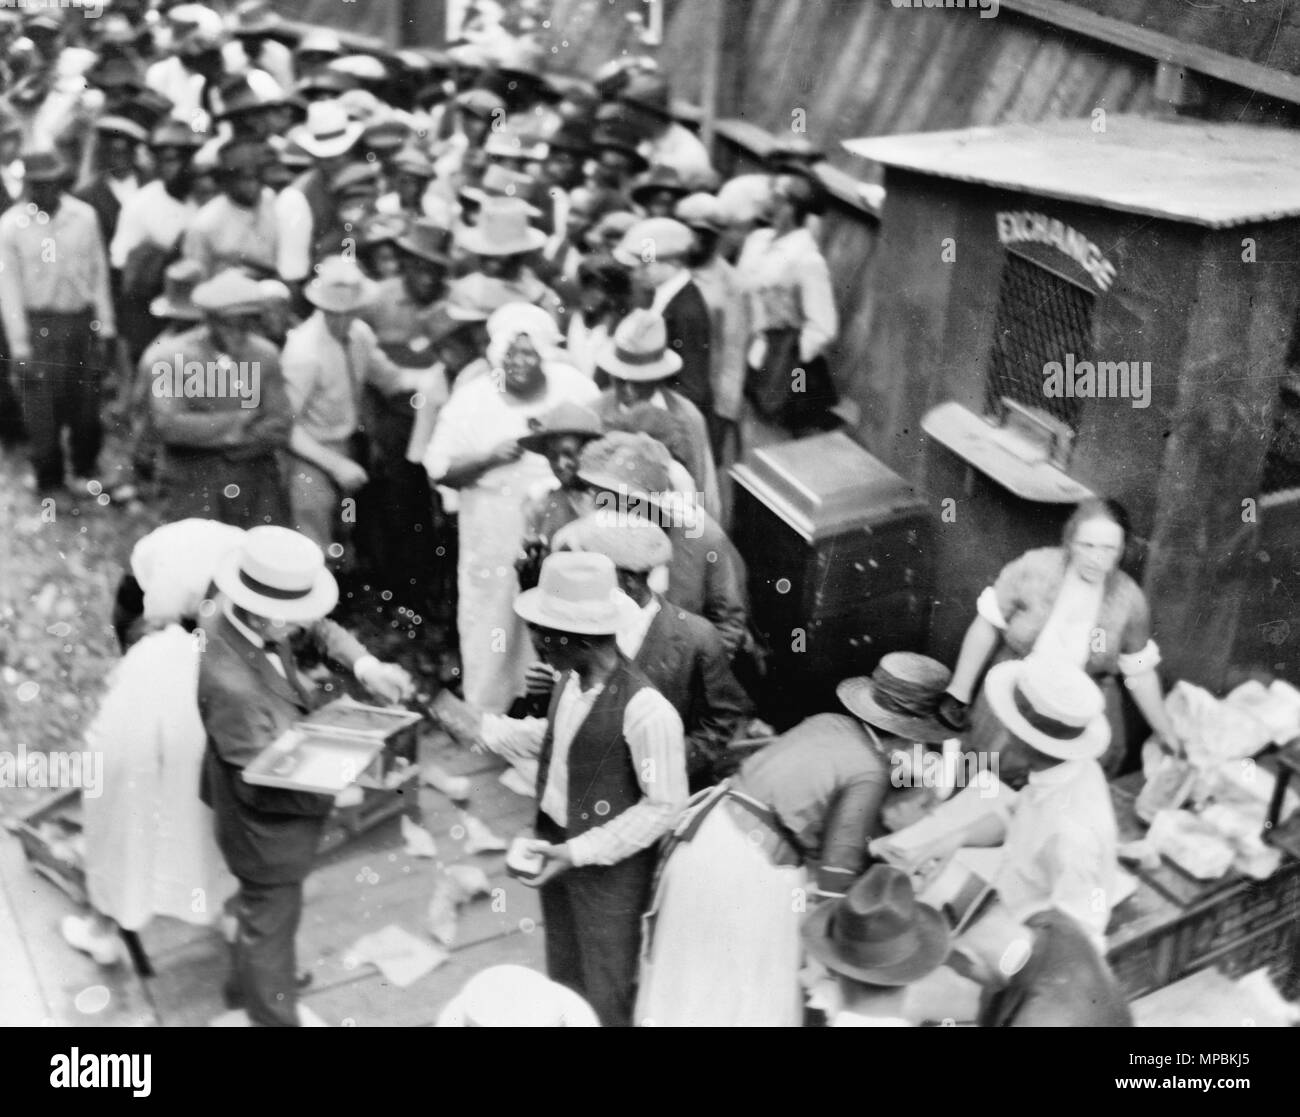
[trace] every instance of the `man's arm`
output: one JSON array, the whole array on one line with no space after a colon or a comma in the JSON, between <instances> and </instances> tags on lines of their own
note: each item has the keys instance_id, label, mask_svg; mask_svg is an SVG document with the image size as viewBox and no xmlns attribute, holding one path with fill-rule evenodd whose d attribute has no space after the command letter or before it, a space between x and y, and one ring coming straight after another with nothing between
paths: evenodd
<instances>
[{"instance_id":1,"label":"man's arm","mask_svg":"<svg viewBox=\"0 0 1300 1117\"><path fill-rule=\"evenodd\" d=\"M100 325L96 335L102 340L109 340L116 337L115 312L111 293L110 276L106 251L97 216L93 212L87 216L84 250L89 256L93 289L92 297L96 315Z\"/></svg>"},{"instance_id":2,"label":"man's arm","mask_svg":"<svg viewBox=\"0 0 1300 1117\"><path fill-rule=\"evenodd\" d=\"M705 595L703 614L715 628L728 655L733 656L746 640L747 612L734 564L723 550L719 550L717 561L705 563Z\"/></svg>"},{"instance_id":3,"label":"man's arm","mask_svg":"<svg viewBox=\"0 0 1300 1117\"><path fill-rule=\"evenodd\" d=\"M713 771L725 760L729 746L742 722L751 713L751 703L731 671L726 652L718 635L711 626L701 631L695 654L691 728L687 743L688 768L693 772L704 770ZM661 607L672 608L669 604L663 603Z\"/></svg>"},{"instance_id":4,"label":"man's arm","mask_svg":"<svg viewBox=\"0 0 1300 1117\"><path fill-rule=\"evenodd\" d=\"M10 222L0 221L0 318L2 318L10 350L8 355L17 360L26 360L31 353L26 311L22 290L23 271L16 239L16 230Z\"/></svg>"},{"instance_id":5,"label":"man's arm","mask_svg":"<svg viewBox=\"0 0 1300 1117\"><path fill-rule=\"evenodd\" d=\"M643 797L637 803L602 826L591 829L567 842L569 856L575 866L615 864L650 846L667 832L689 797L685 763L685 744L681 720L669 702L651 687L644 687L629 701L624 714L624 732Z\"/></svg>"},{"instance_id":6,"label":"man's arm","mask_svg":"<svg viewBox=\"0 0 1300 1117\"><path fill-rule=\"evenodd\" d=\"M197 412L189 410L183 398L178 398L169 387L152 391L149 402L157 432L164 443L196 449L224 450L243 444L247 428L253 414L251 410L240 408Z\"/></svg>"}]
</instances>

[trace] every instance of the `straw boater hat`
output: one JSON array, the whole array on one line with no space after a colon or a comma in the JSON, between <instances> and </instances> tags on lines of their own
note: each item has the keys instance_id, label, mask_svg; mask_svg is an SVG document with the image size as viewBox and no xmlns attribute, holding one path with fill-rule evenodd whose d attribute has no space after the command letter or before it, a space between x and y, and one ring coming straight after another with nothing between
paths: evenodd
<instances>
[{"instance_id":1,"label":"straw boater hat","mask_svg":"<svg viewBox=\"0 0 1300 1117\"><path fill-rule=\"evenodd\" d=\"M336 101L314 101L308 106L307 121L293 137L310 154L317 158L328 158L344 154L353 147L362 134L363 126L349 119L346 108Z\"/></svg>"},{"instance_id":2,"label":"straw boater hat","mask_svg":"<svg viewBox=\"0 0 1300 1117\"><path fill-rule=\"evenodd\" d=\"M576 635L614 635L627 624L635 603L618 589L615 565L607 556L592 553L562 552L549 555L542 562L538 587L522 592L514 601L514 610L526 623Z\"/></svg>"},{"instance_id":3,"label":"straw boater hat","mask_svg":"<svg viewBox=\"0 0 1300 1117\"><path fill-rule=\"evenodd\" d=\"M149 311L155 317L197 321L202 319L204 311L193 302L193 292L203 280L203 269L195 260L183 259L170 264L164 271L162 293L150 302Z\"/></svg>"},{"instance_id":4,"label":"straw boater hat","mask_svg":"<svg viewBox=\"0 0 1300 1117\"><path fill-rule=\"evenodd\" d=\"M953 735L935 716L939 701L951 678L950 670L936 660L910 652L895 652L882 657L871 677L855 677L844 680L837 688L837 695L846 708L861 720L896 736L923 743L940 743Z\"/></svg>"},{"instance_id":5,"label":"straw boater hat","mask_svg":"<svg viewBox=\"0 0 1300 1117\"><path fill-rule=\"evenodd\" d=\"M984 683L984 691L992 711L1011 734L1039 752L1061 760L1091 759L1103 755L1110 741L1110 729L1105 712L1105 699L1097 685L1081 668L1032 654L1026 659L1003 662L990 669Z\"/></svg>"},{"instance_id":6,"label":"straw boater hat","mask_svg":"<svg viewBox=\"0 0 1300 1117\"><path fill-rule=\"evenodd\" d=\"M238 268L228 268L195 287L192 296L193 304L205 314L220 316L234 316L261 312L265 305L265 296L259 283Z\"/></svg>"},{"instance_id":7,"label":"straw boater hat","mask_svg":"<svg viewBox=\"0 0 1300 1117\"><path fill-rule=\"evenodd\" d=\"M304 623L322 619L332 611L338 600L338 587L333 575L326 569L324 554L314 542L296 531L279 526L257 526L248 530L239 546L231 550L217 567L213 582L233 603L261 617L288 622Z\"/></svg>"},{"instance_id":8,"label":"straw boater hat","mask_svg":"<svg viewBox=\"0 0 1300 1117\"><path fill-rule=\"evenodd\" d=\"M469 980L459 994L450 1001L438 1017L437 1027L600 1027L598 1017L589 1004L575 992L531 969L516 965L499 965L483 970Z\"/></svg>"},{"instance_id":9,"label":"straw boater hat","mask_svg":"<svg viewBox=\"0 0 1300 1117\"><path fill-rule=\"evenodd\" d=\"M682 358L668 348L665 319L660 315L646 309L634 309L620 322L613 335L597 354L596 365L614 378L632 382L647 382L664 380L673 377L682 369Z\"/></svg>"},{"instance_id":10,"label":"straw boater hat","mask_svg":"<svg viewBox=\"0 0 1300 1117\"><path fill-rule=\"evenodd\" d=\"M365 275L355 261L341 256L331 256L322 260L316 269L316 276L303 288L303 296L315 306L324 311L338 313L351 313L373 303L378 296L379 285Z\"/></svg>"},{"instance_id":11,"label":"straw boater hat","mask_svg":"<svg viewBox=\"0 0 1300 1117\"><path fill-rule=\"evenodd\" d=\"M950 938L947 923L939 911L916 901L909 875L897 868L877 863L856 881L844 897L821 904L805 921L801 929L805 950L830 970L871 986L895 987L911 983L940 967L949 952Z\"/></svg>"},{"instance_id":12,"label":"straw boater hat","mask_svg":"<svg viewBox=\"0 0 1300 1117\"><path fill-rule=\"evenodd\" d=\"M530 421L533 428L531 433L518 439L518 444L524 450L540 453L544 452L545 444L555 437L572 435L582 438L585 442L600 438L603 433L600 420L597 415L586 407L567 401L563 401L543 415Z\"/></svg>"},{"instance_id":13,"label":"straw boater hat","mask_svg":"<svg viewBox=\"0 0 1300 1117\"><path fill-rule=\"evenodd\" d=\"M637 222L627 229L620 244L613 251L614 258L626 266L634 267L646 261L648 252L652 252L654 260L678 260L688 255L694 247L694 237L689 227L671 218L648 218Z\"/></svg>"},{"instance_id":14,"label":"straw boater hat","mask_svg":"<svg viewBox=\"0 0 1300 1117\"><path fill-rule=\"evenodd\" d=\"M638 573L645 573L670 563L672 558L672 543L662 528L647 519L633 516L611 516L598 511L586 515L564 526L562 542L558 534L554 544L556 550L569 550L606 555L617 569Z\"/></svg>"},{"instance_id":15,"label":"straw boater hat","mask_svg":"<svg viewBox=\"0 0 1300 1117\"><path fill-rule=\"evenodd\" d=\"M511 256L537 251L547 242L546 234L528 224L528 204L520 198L485 198L476 225L468 227L462 226L456 230L456 243L469 254L484 256Z\"/></svg>"}]
</instances>

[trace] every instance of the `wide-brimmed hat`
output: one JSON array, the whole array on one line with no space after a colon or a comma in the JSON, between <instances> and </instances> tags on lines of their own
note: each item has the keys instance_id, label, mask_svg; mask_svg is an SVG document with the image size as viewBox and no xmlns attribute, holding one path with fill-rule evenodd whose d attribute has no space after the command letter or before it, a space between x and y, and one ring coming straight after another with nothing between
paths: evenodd
<instances>
[{"instance_id":1,"label":"wide-brimmed hat","mask_svg":"<svg viewBox=\"0 0 1300 1117\"><path fill-rule=\"evenodd\" d=\"M193 292L203 280L203 268L195 260L183 259L170 264L164 271L162 293L151 301L149 307L150 314L156 317L198 321L203 317L204 311L193 302Z\"/></svg>"},{"instance_id":2,"label":"wide-brimmed hat","mask_svg":"<svg viewBox=\"0 0 1300 1117\"><path fill-rule=\"evenodd\" d=\"M363 82L384 82L391 76L388 68L382 60L374 55L357 53L344 55L330 61L325 68L350 75Z\"/></svg>"},{"instance_id":3,"label":"wide-brimmed hat","mask_svg":"<svg viewBox=\"0 0 1300 1117\"><path fill-rule=\"evenodd\" d=\"M24 171L24 182L54 182L64 180L70 177L72 173L71 168L60 154L52 149L36 149L23 153L22 160Z\"/></svg>"},{"instance_id":4,"label":"wide-brimmed hat","mask_svg":"<svg viewBox=\"0 0 1300 1117\"><path fill-rule=\"evenodd\" d=\"M618 569L642 574L670 563L672 558L672 543L663 529L649 519L598 510L566 525L563 530L563 546L571 550L601 554L609 558Z\"/></svg>"},{"instance_id":5,"label":"wide-brimmed hat","mask_svg":"<svg viewBox=\"0 0 1300 1117\"><path fill-rule=\"evenodd\" d=\"M106 114L96 119L94 126L95 130L105 135L118 136L130 140L135 143L146 143L149 137L148 130L136 121L125 116L114 114Z\"/></svg>"},{"instance_id":6,"label":"wide-brimmed hat","mask_svg":"<svg viewBox=\"0 0 1300 1117\"><path fill-rule=\"evenodd\" d=\"M336 101L316 101L309 104L306 121L296 139L307 152L317 158L328 158L343 154L352 148L362 134L363 126L349 119L346 108Z\"/></svg>"},{"instance_id":7,"label":"wide-brimmed hat","mask_svg":"<svg viewBox=\"0 0 1300 1117\"><path fill-rule=\"evenodd\" d=\"M548 1027L599 1027L599 1019L589 1004L575 992L531 969L516 965L497 965L481 971L469 980L459 994L453 997L437 1018L437 1027L506 1027L515 1028Z\"/></svg>"},{"instance_id":8,"label":"wide-brimmed hat","mask_svg":"<svg viewBox=\"0 0 1300 1117\"><path fill-rule=\"evenodd\" d=\"M140 91L146 88L142 70L134 61L121 55L113 55L100 58L84 75L88 85L105 90L121 90Z\"/></svg>"},{"instance_id":9,"label":"wide-brimmed hat","mask_svg":"<svg viewBox=\"0 0 1300 1117\"><path fill-rule=\"evenodd\" d=\"M823 903L808 916L800 931L807 952L832 971L870 985L894 987L911 983L938 968L948 955L951 940L947 923L940 911L916 901L910 877L902 869L877 863L858 879L843 897Z\"/></svg>"},{"instance_id":10,"label":"wide-brimmed hat","mask_svg":"<svg viewBox=\"0 0 1300 1117\"><path fill-rule=\"evenodd\" d=\"M1042 656L1032 655L1024 659L1008 661L991 667L984 681L984 693L993 712L1012 735L1039 752L1061 760L1089 759L1101 756L1109 745L1111 733L1105 710L1105 699L1097 684L1079 667Z\"/></svg>"},{"instance_id":11,"label":"wide-brimmed hat","mask_svg":"<svg viewBox=\"0 0 1300 1117\"><path fill-rule=\"evenodd\" d=\"M687 195L678 201L674 210L675 219L693 229L700 229L714 233L720 233L725 230L726 224L720 204L713 194L698 192Z\"/></svg>"},{"instance_id":12,"label":"wide-brimmed hat","mask_svg":"<svg viewBox=\"0 0 1300 1117\"><path fill-rule=\"evenodd\" d=\"M602 437L603 431L599 417L590 409L569 401L563 401L541 416L530 420L531 432L517 440L523 450L542 453L547 442L555 437L574 436L589 441Z\"/></svg>"},{"instance_id":13,"label":"wide-brimmed hat","mask_svg":"<svg viewBox=\"0 0 1300 1117\"><path fill-rule=\"evenodd\" d=\"M392 154L402 150L412 135L412 130L408 124L395 117L373 120L364 127L361 142L369 150L383 154Z\"/></svg>"},{"instance_id":14,"label":"wide-brimmed hat","mask_svg":"<svg viewBox=\"0 0 1300 1117\"><path fill-rule=\"evenodd\" d=\"M592 133L591 148L598 153L603 149L622 154L629 162L631 173L639 173L647 169L649 165L648 161L641 153L635 136L611 122L607 121L598 124Z\"/></svg>"},{"instance_id":15,"label":"wide-brimmed hat","mask_svg":"<svg viewBox=\"0 0 1300 1117\"><path fill-rule=\"evenodd\" d=\"M690 193L690 189L675 168L667 165L655 165L635 182L629 192L630 199L638 205L644 207L652 194L663 192L671 193L678 200Z\"/></svg>"},{"instance_id":16,"label":"wide-brimmed hat","mask_svg":"<svg viewBox=\"0 0 1300 1117\"><path fill-rule=\"evenodd\" d=\"M218 120L228 120L250 113L277 107L286 103L282 94L269 95L271 90L254 86L246 75L236 75L224 81L218 88L214 100L214 117Z\"/></svg>"},{"instance_id":17,"label":"wide-brimmed hat","mask_svg":"<svg viewBox=\"0 0 1300 1117\"><path fill-rule=\"evenodd\" d=\"M195 131L190 125L174 118L168 118L157 125L148 136L148 146L152 149L171 147L194 149L201 147L206 141L206 134Z\"/></svg>"},{"instance_id":18,"label":"wide-brimmed hat","mask_svg":"<svg viewBox=\"0 0 1300 1117\"><path fill-rule=\"evenodd\" d=\"M236 605L264 618L301 623L322 619L332 611L338 600L338 585L325 565L325 557L319 546L306 536L285 527L265 525L249 528L240 544L229 552L218 566L214 579L216 586Z\"/></svg>"},{"instance_id":19,"label":"wide-brimmed hat","mask_svg":"<svg viewBox=\"0 0 1300 1117\"><path fill-rule=\"evenodd\" d=\"M436 264L447 265L449 261L448 252L449 231L432 220L418 219L409 225L404 234L395 240L396 247L403 251L419 258Z\"/></svg>"},{"instance_id":20,"label":"wide-brimmed hat","mask_svg":"<svg viewBox=\"0 0 1300 1117\"><path fill-rule=\"evenodd\" d=\"M297 80L292 87L292 94L301 99L310 100L313 94L328 94L335 97L357 89L358 84L355 78L350 75L329 69L321 69L308 74Z\"/></svg>"},{"instance_id":21,"label":"wide-brimmed hat","mask_svg":"<svg viewBox=\"0 0 1300 1117\"><path fill-rule=\"evenodd\" d=\"M882 657L870 678L860 677L846 679L837 686L837 695L846 708L861 720L896 736L923 743L940 743L953 735L935 716L939 701L951 679L951 671L937 660L910 652L895 652Z\"/></svg>"},{"instance_id":22,"label":"wide-brimmed hat","mask_svg":"<svg viewBox=\"0 0 1300 1117\"><path fill-rule=\"evenodd\" d=\"M194 288L191 301L204 313L222 316L233 316L261 312L265 304L265 296L257 280L238 268L227 268Z\"/></svg>"},{"instance_id":23,"label":"wide-brimmed hat","mask_svg":"<svg viewBox=\"0 0 1300 1117\"><path fill-rule=\"evenodd\" d=\"M648 382L668 379L679 373L682 367L682 357L668 348L665 319L651 310L637 308L629 312L617 326L613 335L597 353L596 366L616 379L634 382Z\"/></svg>"},{"instance_id":24,"label":"wide-brimmed hat","mask_svg":"<svg viewBox=\"0 0 1300 1117\"><path fill-rule=\"evenodd\" d=\"M397 151L392 160L392 166L394 170L422 178L433 178L436 174L436 168L433 162L425 152L416 147L407 144Z\"/></svg>"},{"instance_id":25,"label":"wide-brimmed hat","mask_svg":"<svg viewBox=\"0 0 1300 1117\"><path fill-rule=\"evenodd\" d=\"M587 241L596 241L603 245L611 244L616 241L620 244L627 231L639 223L640 219L632 212L620 209L607 213L598 220L587 233ZM619 263L619 266L627 266Z\"/></svg>"},{"instance_id":26,"label":"wide-brimmed hat","mask_svg":"<svg viewBox=\"0 0 1300 1117\"><path fill-rule=\"evenodd\" d=\"M497 113L504 114L506 108L504 100L496 94L484 89L471 89L458 94L454 99L454 104L459 110L478 117L493 118Z\"/></svg>"},{"instance_id":27,"label":"wide-brimmed hat","mask_svg":"<svg viewBox=\"0 0 1300 1117\"><path fill-rule=\"evenodd\" d=\"M641 500L653 501L671 490L668 453L661 444L645 433L612 431L585 446L579 462L579 478L589 487Z\"/></svg>"},{"instance_id":28,"label":"wide-brimmed hat","mask_svg":"<svg viewBox=\"0 0 1300 1117\"><path fill-rule=\"evenodd\" d=\"M694 237L689 227L674 219L658 217L641 220L627 229L620 244L612 251L615 259L629 267L634 267L648 259L657 260L679 260L687 256L694 247Z\"/></svg>"},{"instance_id":29,"label":"wide-brimmed hat","mask_svg":"<svg viewBox=\"0 0 1300 1117\"><path fill-rule=\"evenodd\" d=\"M382 172L378 164L373 162L359 162L354 161L346 164L333 174L328 181L328 189L337 202L347 197L358 195L369 196L378 194Z\"/></svg>"},{"instance_id":30,"label":"wide-brimmed hat","mask_svg":"<svg viewBox=\"0 0 1300 1117\"><path fill-rule=\"evenodd\" d=\"M619 590L615 566L605 555L581 552L562 552L549 555L542 562L538 587L522 592L514 601L514 612L527 623L577 635L614 635L628 622L628 597Z\"/></svg>"},{"instance_id":31,"label":"wide-brimmed hat","mask_svg":"<svg viewBox=\"0 0 1300 1117\"><path fill-rule=\"evenodd\" d=\"M55 33L62 31L64 27L64 15L62 10L56 7L38 8L34 13L29 15L23 23L24 34L34 30L49 31Z\"/></svg>"},{"instance_id":32,"label":"wide-brimmed hat","mask_svg":"<svg viewBox=\"0 0 1300 1117\"><path fill-rule=\"evenodd\" d=\"M509 126L490 130L482 149L488 157L535 162L543 160L547 153L546 143L523 135Z\"/></svg>"},{"instance_id":33,"label":"wide-brimmed hat","mask_svg":"<svg viewBox=\"0 0 1300 1117\"><path fill-rule=\"evenodd\" d=\"M448 284L446 306L449 318L463 323L484 322L499 308L517 300L517 295L507 284L475 271Z\"/></svg>"},{"instance_id":34,"label":"wide-brimmed hat","mask_svg":"<svg viewBox=\"0 0 1300 1117\"><path fill-rule=\"evenodd\" d=\"M300 59L303 54L314 54L323 56L340 57L345 53L340 36L335 31L323 28L314 28L303 35L294 52Z\"/></svg>"},{"instance_id":35,"label":"wide-brimmed hat","mask_svg":"<svg viewBox=\"0 0 1300 1117\"><path fill-rule=\"evenodd\" d=\"M357 241L358 248L368 248L387 243L395 244L408 233L410 222L403 214L384 214L376 213L366 218L361 224Z\"/></svg>"},{"instance_id":36,"label":"wide-brimmed hat","mask_svg":"<svg viewBox=\"0 0 1300 1117\"><path fill-rule=\"evenodd\" d=\"M623 104L648 111L660 117L671 118L672 110L670 88L667 81L658 73L650 73L638 72L631 75L627 83L617 94L617 100Z\"/></svg>"},{"instance_id":37,"label":"wide-brimmed hat","mask_svg":"<svg viewBox=\"0 0 1300 1117\"><path fill-rule=\"evenodd\" d=\"M136 121L147 129L151 129L170 115L173 108L173 101L153 89L145 88L133 94L126 103L118 107L118 113Z\"/></svg>"},{"instance_id":38,"label":"wide-brimmed hat","mask_svg":"<svg viewBox=\"0 0 1300 1117\"><path fill-rule=\"evenodd\" d=\"M565 121L559 128L545 139L548 154L556 150L569 151L579 155L585 155L594 150L591 129L588 124L577 121Z\"/></svg>"},{"instance_id":39,"label":"wide-brimmed hat","mask_svg":"<svg viewBox=\"0 0 1300 1117\"><path fill-rule=\"evenodd\" d=\"M773 190L773 179L767 174L744 174L728 180L718 189L717 197L724 221L729 224L748 224L761 218L770 206Z\"/></svg>"},{"instance_id":40,"label":"wide-brimmed hat","mask_svg":"<svg viewBox=\"0 0 1300 1117\"><path fill-rule=\"evenodd\" d=\"M373 303L378 296L379 286L366 276L355 261L342 256L332 256L324 259L317 265L315 277L303 287L303 296L316 307L329 312L350 313Z\"/></svg>"},{"instance_id":41,"label":"wide-brimmed hat","mask_svg":"<svg viewBox=\"0 0 1300 1117\"><path fill-rule=\"evenodd\" d=\"M484 170L478 183L461 187L459 196L463 204L472 204L481 207L487 199L505 197L524 200L526 215L530 221L540 218L543 212L526 200L534 195L538 185L536 179L524 173L513 171L497 164L490 164Z\"/></svg>"},{"instance_id":42,"label":"wide-brimmed hat","mask_svg":"<svg viewBox=\"0 0 1300 1117\"><path fill-rule=\"evenodd\" d=\"M484 198L476 224L472 226L460 226L455 233L456 244L468 253L483 256L511 256L536 251L546 243L546 233L529 225L528 203L517 197Z\"/></svg>"}]
</instances>

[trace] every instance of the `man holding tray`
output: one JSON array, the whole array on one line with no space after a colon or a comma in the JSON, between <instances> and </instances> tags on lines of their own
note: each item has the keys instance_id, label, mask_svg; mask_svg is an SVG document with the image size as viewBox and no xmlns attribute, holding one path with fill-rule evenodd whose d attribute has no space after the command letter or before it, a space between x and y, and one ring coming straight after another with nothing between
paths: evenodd
<instances>
[{"instance_id":1,"label":"man holding tray","mask_svg":"<svg viewBox=\"0 0 1300 1117\"><path fill-rule=\"evenodd\" d=\"M243 780L243 769L319 702L315 686L298 671L288 640L307 631L328 658L347 666L372 693L390 703L409 696L414 686L402 667L379 662L350 634L325 618L338 601L338 588L319 547L305 536L283 527L262 526L249 529L240 545L219 563L214 581L221 594L218 610L201 624L205 639L198 684L200 714L208 738L199 795L214 811L218 845L238 883L238 935L226 998L231 1007L244 1007L255 1026L298 1026L295 938L302 910L302 884L312 867L332 796L256 785Z\"/></svg>"}]
</instances>

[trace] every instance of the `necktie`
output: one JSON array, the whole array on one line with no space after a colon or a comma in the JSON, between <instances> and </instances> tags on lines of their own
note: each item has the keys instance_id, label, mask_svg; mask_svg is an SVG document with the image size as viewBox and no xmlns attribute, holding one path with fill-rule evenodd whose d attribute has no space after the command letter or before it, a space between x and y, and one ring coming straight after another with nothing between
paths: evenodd
<instances>
[{"instance_id":1,"label":"necktie","mask_svg":"<svg viewBox=\"0 0 1300 1117\"><path fill-rule=\"evenodd\" d=\"M286 679L305 707L310 708L313 704L312 694L304 687L294 659L292 651L287 640L273 642L267 641L266 649L269 653L275 655L283 667Z\"/></svg>"}]
</instances>

